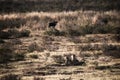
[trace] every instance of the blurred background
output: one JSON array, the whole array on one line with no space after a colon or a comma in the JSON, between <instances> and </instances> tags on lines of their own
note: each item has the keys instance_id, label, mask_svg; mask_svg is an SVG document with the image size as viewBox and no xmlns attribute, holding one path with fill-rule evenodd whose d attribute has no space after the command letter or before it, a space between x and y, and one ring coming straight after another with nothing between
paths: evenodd
<instances>
[{"instance_id":1,"label":"blurred background","mask_svg":"<svg viewBox=\"0 0 120 80\"><path fill-rule=\"evenodd\" d=\"M83 10L87 10L102 11L115 10L119 11L120 9L119 4L120 6L120 1L118 0L0 0L0 13L4 13L17 12L31 12L36 11L40 12L38 11L49 12L64 11L68 11Z\"/></svg>"}]
</instances>

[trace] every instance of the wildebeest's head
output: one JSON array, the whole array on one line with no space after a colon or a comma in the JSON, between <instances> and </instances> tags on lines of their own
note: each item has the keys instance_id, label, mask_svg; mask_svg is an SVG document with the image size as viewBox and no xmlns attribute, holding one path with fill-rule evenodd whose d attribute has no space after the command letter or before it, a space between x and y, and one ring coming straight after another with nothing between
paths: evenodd
<instances>
[{"instance_id":1,"label":"wildebeest's head","mask_svg":"<svg viewBox=\"0 0 120 80\"><path fill-rule=\"evenodd\" d=\"M55 28L56 24L57 26L58 21L52 21L54 22L50 22L48 27L50 28L51 27Z\"/></svg>"}]
</instances>

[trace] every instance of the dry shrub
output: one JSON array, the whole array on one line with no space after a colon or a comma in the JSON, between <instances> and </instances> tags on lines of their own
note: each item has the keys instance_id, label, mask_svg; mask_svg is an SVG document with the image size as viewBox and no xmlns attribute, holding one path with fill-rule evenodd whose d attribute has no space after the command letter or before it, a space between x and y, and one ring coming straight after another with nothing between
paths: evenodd
<instances>
[{"instance_id":1,"label":"dry shrub","mask_svg":"<svg viewBox=\"0 0 120 80\"><path fill-rule=\"evenodd\" d=\"M54 41L55 40L54 37L47 36L43 36L42 38L43 40L41 41Z\"/></svg>"},{"instance_id":2,"label":"dry shrub","mask_svg":"<svg viewBox=\"0 0 120 80\"><path fill-rule=\"evenodd\" d=\"M8 74L6 75L1 77L0 80L21 80L20 76L15 74Z\"/></svg>"},{"instance_id":3,"label":"dry shrub","mask_svg":"<svg viewBox=\"0 0 120 80\"><path fill-rule=\"evenodd\" d=\"M119 54L120 50L118 51L115 50L113 51L104 52L105 55L114 57L115 58L120 58L120 52Z\"/></svg>"},{"instance_id":4,"label":"dry shrub","mask_svg":"<svg viewBox=\"0 0 120 80\"><path fill-rule=\"evenodd\" d=\"M25 56L24 54L20 53L14 53L14 51L9 48L8 48L2 47L4 48L0 48L0 63L6 63L12 61L17 61L24 60Z\"/></svg>"},{"instance_id":5,"label":"dry shrub","mask_svg":"<svg viewBox=\"0 0 120 80\"><path fill-rule=\"evenodd\" d=\"M63 35L63 33L58 31L57 29L51 28L44 32L45 35L53 36L51 35L55 36L59 36Z\"/></svg>"},{"instance_id":6,"label":"dry shrub","mask_svg":"<svg viewBox=\"0 0 120 80\"><path fill-rule=\"evenodd\" d=\"M10 34L10 38L19 38L20 37L20 33L19 30L14 28L15 29L9 29L8 32Z\"/></svg>"},{"instance_id":7,"label":"dry shrub","mask_svg":"<svg viewBox=\"0 0 120 80\"><path fill-rule=\"evenodd\" d=\"M90 57L94 55L91 54L86 52L82 53L81 51L80 56L83 57Z\"/></svg>"},{"instance_id":8,"label":"dry shrub","mask_svg":"<svg viewBox=\"0 0 120 80\"><path fill-rule=\"evenodd\" d=\"M44 50L42 46L40 46L35 42L33 43L31 43L28 47L28 51L31 52L36 51L40 51L40 52Z\"/></svg>"},{"instance_id":9,"label":"dry shrub","mask_svg":"<svg viewBox=\"0 0 120 80\"><path fill-rule=\"evenodd\" d=\"M48 23L51 21L52 21L54 20L50 17L46 16L34 15L29 16L27 17L27 21L26 26L29 26L30 29L34 31L39 30L44 30L48 27Z\"/></svg>"},{"instance_id":10,"label":"dry shrub","mask_svg":"<svg viewBox=\"0 0 120 80\"><path fill-rule=\"evenodd\" d=\"M13 54L10 54L13 52L9 49L5 48L0 48L0 63L4 63L8 62L13 58Z\"/></svg>"},{"instance_id":11,"label":"dry shrub","mask_svg":"<svg viewBox=\"0 0 120 80\"><path fill-rule=\"evenodd\" d=\"M11 36L10 35L9 33L4 31L0 31L0 38L3 39L7 39Z\"/></svg>"},{"instance_id":12,"label":"dry shrub","mask_svg":"<svg viewBox=\"0 0 120 80\"><path fill-rule=\"evenodd\" d=\"M18 17L16 18L8 18L1 20L0 21L0 26L1 28L0 29L11 28L17 28L15 27L19 28L22 27L20 26L26 24L26 20L23 18Z\"/></svg>"},{"instance_id":13,"label":"dry shrub","mask_svg":"<svg viewBox=\"0 0 120 80\"><path fill-rule=\"evenodd\" d=\"M104 45L103 47L103 51L105 55L114 57L115 58L120 58L120 46L112 45Z\"/></svg>"},{"instance_id":14,"label":"dry shrub","mask_svg":"<svg viewBox=\"0 0 120 80\"><path fill-rule=\"evenodd\" d=\"M100 34L113 33L114 27L112 26L107 25L105 26L96 26L92 27L94 28L92 33L96 34Z\"/></svg>"},{"instance_id":15,"label":"dry shrub","mask_svg":"<svg viewBox=\"0 0 120 80\"><path fill-rule=\"evenodd\" d=\"M111 66L96 66L95 70L96 69L101 70L111 69Z\"/></svg>"},{"instance_id":16,"label":"dry shrub","mask_svg":"<svg viewBox=\"0 0 120 80\"><path fill-rule=\"evenodd\" d=\"M56 29L50 29L46 31L45 30L45 34L49 35L62 36L77 36L89 34L100 34L113 33L113 31L118 31L116 30L115 30L113 26L106 25L104 26L94 26L87 25L83 26L80 26L79 29L75 29L77 30L70 28L72 27L65 27L67 28L62 31L60 31Z\"/></svg>"},{"instance_id":17,"label":"dry shrub","mask_svg":"<svg viewBox=\"0 0 120 80\"><path fill-rule=\"evenodd\" d=\"M14 44L18 45L16 44L22 44L22 42L18 37L17 39L15 38L16 39L11 39L9 42L9 43Z\"/></svg>"},{"instance_id":18,"label":"dry shrub","mask_svg":"<svg viewBox=\"0 0 120 80\"><path fill-rule=\"evenodd\" d=\"M120 26L115 26L113 29L113 33L115 34L119 34L120 36Z\"/></svg>"},{"instance_id":19,"label":"dry shrub","mask_svg":"<svg viewBox=\"0 0 120 80\"><path fill-rule=\"evenodd\" d=\"M30 33L30 31L28 30L21 30L20 33L20 37L29 37Z\"/></svg>"},{"instance_id":20,"label":"dry shrub","mask_svg":"<svg viewBox=\"0 0 120 80\"><path fill-rule=\"evenodd\" d=\"M68 36L80 36L81 34L78 30L74 30L71 29L67 30L63 33L66 33L63 35Z\"/></svg>"},{"instance_id":21,"label":"dry shrub","mask_svg":"<svg viewBox=\"0 0 120 80\"><path fill-rule=\"evenodd\" d=\"M92 26L87 25L80 28L80 33L83 35L88 34L92 34L93 30L94 32L94 27Z\"/></svg>"},{"instance_id":22,"label":"dry shrub","mask_svg":"<svg viewBox=\"0 0 120 80\"><path fill-rule=\"evenodd\" d=\"M25 37L29 37L30 33L30 31L25 29L20 31L19 30L14 28L15 29L9 29L8 32L9 36L10 34L9 38L16 38Z\"/></svg>"},{"instance_id":23,"label":"dry shrub","mask_svg":"<svg viewBox=\"0 0 120 80\"><path fill-rule=\"evenodd\" d=\"M116 35L113 37L116 41L118 41L119 43L120 39L120 34Z\"/></svg>"},{"instance_id":24,"label":"dry shrub","mask_svg":"<svg viewBox=\"0 0 120 80\"><path fill-rule=\"evenodd\" d=\"M4 19L5 20L8 19L12 21L12 19L20 18L21 20L24 19L23 22L25 19L25 24L21 23L20 23L22 28L26 27L26 28L31 30L32 31L41 30L39 31L45 30L46 33L50 35L70 35L74 36L79 35L91 34L96 33L96 34L103 33L112 33L113 31L112 29L119 23L118 19L119 20L118 12L111 11L107 12L91 11L70 11L68 12L48 12L50 13L46 12L34 12L22 14L18 15L20 14L12 14L6 15L8 14L2 15L1 15L4 20L2 20L1 19L1 23L5 24L5 23ZM55 28L57 30L50 30L46 31L46 29L48 26L49 22L51 22L52 21L58 21L58 23ZM112 19L113 16L116 20L117 21L112 20L114 21L110 20ZM118 29L114 30L115 31L120 32L118 27ZM27 33L28 36L28 30L26 34L25 32L25 37ZM0 29L4 29L2 28L0 27ZM13 21L12 24L14 21L13 19ZM105 24L102 23L107 23ZM98 25L99 24L101 25ZM8 28L8 25L7 26Z\"/></svg>"},{"instance_id":25,"label":"dry shrub","mask_svg":"<svg viewBox=\"0 0 120 80\"><path fill-rule=\"evenodd\" d=\"M56 55L52 56L52 57L56 63L61 64L65 63L64 57L60 55Z\"/></svg>"},{"instance_id":26,"label":"dry shrub","mask_svg":"<svg viewBox=\"0 0 120 80\"><path fill-rule=\"evenodd\" d=\"M20 61L25 59L25 54L21 53L15 53L13 57L13 60L16 61Z\"/></svg>"},{"instance_id":27,"label":"dry shrub","mask_svg":"<svg viewBox=\"0 0 120 80\"><path fill-rule=\"evenodd\" d=\"M37 59L39 58L38 55L34 54L29 56L32 58Z\"/></svg>"}]
</instances>

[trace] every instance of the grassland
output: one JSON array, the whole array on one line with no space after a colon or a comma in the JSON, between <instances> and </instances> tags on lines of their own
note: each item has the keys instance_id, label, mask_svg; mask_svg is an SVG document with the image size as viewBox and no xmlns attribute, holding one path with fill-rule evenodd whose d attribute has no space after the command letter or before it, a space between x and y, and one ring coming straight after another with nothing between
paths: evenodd
<instances>
[{"instance_id":1,"label":"grassland","mask_svg":"<svg viewBox=\"0 0 120 80\"><path fill-rule=\"evenodd\" d=\"M119 0L114 1L112 0L101 0L97 1L95 0L71 0L73 1L65 0L67 1L61 0L32 0L31 1L25 0L16 1L10 0L2 0L0 3L1 7L0 8L0 62L0 80L97 80L120 80L120 25L119 27L120 22L120 18L119 13L120 15L118 4L119 6ZM48 28L49 23L53 21L58 21L57 25L53 28ZM103 19L107 20L107 23L102 23ZM75 57L75 61L73 60L72 55L76 56ZM97 18L98 14L101 18Z\"/></svg>"}]
</instances>

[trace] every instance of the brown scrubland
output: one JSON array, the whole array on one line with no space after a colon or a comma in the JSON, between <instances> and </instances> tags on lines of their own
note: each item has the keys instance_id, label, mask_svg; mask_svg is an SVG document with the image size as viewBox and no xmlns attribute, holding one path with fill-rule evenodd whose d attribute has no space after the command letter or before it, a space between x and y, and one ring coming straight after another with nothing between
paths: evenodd
<instances>
[{"instance_id":1,"label":"brown scrubland","mask_svg":"<svg viewBox=\"0 0 120 80\"><path fill-rule=\"evenodd\" d=\"M0 8L0 80L120 80L120 17L119 15L120 13L118 5L120 5L119 0L113 1L115 0L99 0L98 2L95 0L65 0L19 0L1 0L0 3L1 7Z\"/></svg>"}]
</instances>

